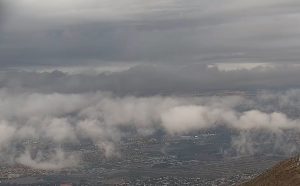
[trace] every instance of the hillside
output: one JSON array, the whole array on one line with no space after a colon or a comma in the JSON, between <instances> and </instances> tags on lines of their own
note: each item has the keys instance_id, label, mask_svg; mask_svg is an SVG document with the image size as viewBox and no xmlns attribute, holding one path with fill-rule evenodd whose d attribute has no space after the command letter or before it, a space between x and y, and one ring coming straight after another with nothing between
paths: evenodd
<instances>
[{"instance_id":1,"label":"hillside","mask_svg":"<svg viewBox=\"0 0 300 186\"><path fill-rule=\"evenodd\" d=\"M295 157L287 160L285 160L279 163L269 170L250 181L241 185L242 186L300 186L300 161L299 156Z\"/></svg>"}]
</instances>

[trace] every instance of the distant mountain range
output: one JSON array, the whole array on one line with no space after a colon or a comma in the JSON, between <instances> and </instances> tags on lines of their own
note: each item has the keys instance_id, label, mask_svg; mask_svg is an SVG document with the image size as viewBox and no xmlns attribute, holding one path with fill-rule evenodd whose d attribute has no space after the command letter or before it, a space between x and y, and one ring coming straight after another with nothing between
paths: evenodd
<instances>
[{"instance_id":1,"label":"distant mountain range","mask_svg":"<svg viewBox=\"0 0 300 186\"><path fill-rule=\"evenodd\" d=\"M300 186L300 156L299 156L286 160L284 160L262 174L252 180L241 185L242 186Z\"/></svg>"}]
</instances>

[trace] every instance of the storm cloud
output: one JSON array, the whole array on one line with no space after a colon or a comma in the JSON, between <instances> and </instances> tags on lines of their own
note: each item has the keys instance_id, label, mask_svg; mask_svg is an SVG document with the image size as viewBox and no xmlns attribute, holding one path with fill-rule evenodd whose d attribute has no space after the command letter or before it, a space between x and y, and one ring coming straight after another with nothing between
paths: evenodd
<instances>
[{"instance_id":1,"label":"storm cloud","mask_svg":"<svg viewBox=\"0 0 300 186\"><path fill-rule=\"evenodd\" d=\"M193 0L188 2L180 0L146 1L126 0L122 1L92 0L85 1L81 0L69 1L54 0L50 2L41 1L15 0L8 1L3 0L11 10L6 14L6 23L1 25L1 45L0 56L2 65L34 65L39 64L58 65L83 64L92 63L101 64L111 62L185 63L246 62L254 62L299 63L299 20L299 2L295 0L278 0L272 1L268 0L256 1L251 0L241 1L235 0L223 1Z\"/></svg>"}]
</instances>

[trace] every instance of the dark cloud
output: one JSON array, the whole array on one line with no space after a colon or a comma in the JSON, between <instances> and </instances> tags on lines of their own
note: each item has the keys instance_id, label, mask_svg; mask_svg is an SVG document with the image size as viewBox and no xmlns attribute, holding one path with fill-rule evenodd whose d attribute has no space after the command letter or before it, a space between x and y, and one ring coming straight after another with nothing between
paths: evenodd
<instances>
[{"instance_id":1,"label":"dark cloud","mask_svg":"<svg viewBox=\"0 0 300 186\"><path fill-rule=\"evenodd\" d=\"M260 66L255 68L249 69L232 70L228 71L220 70L216 67L209 67L206 65L193 64L195 65L182 65L178 66L160 65L138 65L121 71L102 73L69 73L56 70L57 71L42 72L28 71L8 70L0 72L0 87L5 88L5 87L12 88L16 90L34 90L38 92L46 92L77 93L99 91L107 91L122 95L127 94L143 95L164 94L191 94L208 91L225 90L250 90L273 89L285 89L295 87L300 87L299 81L300 67L296 65L286 65Z\"/></svg>"},{"instance_id":2,"label":"dark cloud","mask_svg":"<svg viewBox=\"0 0 300 186\"><path fill-rule=\"evenodd\" d=\"M13 8L1 40L1 65L72 64L84 63L89 60L98 63L115 61L163 63L212 62L275 62L279 63L290 62L297 63L300 58L298 53L300 36L299 35L300 28L297 23L300 19L298 1L292 0L285 1L281 0L271 1L267 0L259 1L253 1L247 0L243 2L232 0L225 2L201 0L188 2L177 0L150 2L130 0L115 2L89 0L88 3L81 0L71 1L67 0L45 3L24 0L18 1L12 0L10 4Z\"/></svg>"},{"instance_id":3,"label":"dark cloud","mask_svg":"<svg viewBox=\"0 0 300 186\"><path fill-rule=\"evenodd\" d=\"M1 28L5 17L6 11L6 9L4 8L6 8L3 0L0 0L0 30Z\"/></svg>"}]
</instances>

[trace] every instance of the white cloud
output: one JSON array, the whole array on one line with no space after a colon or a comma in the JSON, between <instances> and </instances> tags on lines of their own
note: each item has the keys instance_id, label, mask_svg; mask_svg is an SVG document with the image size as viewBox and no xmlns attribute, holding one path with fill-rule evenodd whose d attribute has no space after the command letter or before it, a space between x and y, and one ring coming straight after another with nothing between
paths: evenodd
<instances>
[{"instance_id":1,"label":"white cloud","mask_svg":"<svg viewBox=\"0 0 300 186\"><path fill-rule=\"evenodd\" d=\"M74 154L68 155L60 149L54 149L54 151L50 153L47 153L47 159L45 160L44 154L39 151L34 159L32 157L29 150L26 150L24 154L20 155L15 161L26 166L32 167L38 169L53 170L71 167L77 166L79 159L77 158L79 157Z\"/></svg>"},{"instance_id":2,"label":"white cloud","mask_svg":"<svg viewBox=\"0 0 300 186\"><path fill-rule=\"evenodd\" d=\"M249 131L264 131L271 134L276 134L277 144L283 143L282 136L285 130L299 131L300 120L296 118L290 118L285 114L279 111L267 112L258 110L260 103L236 96L222 97L163 97L159 96L145 97L135 97L131 96L119 97L104 93L63 94L11 93L7 90L0 90L0 100L5 100L6 104L0 104L0 110L6 111L0 114L0 132L0 151L6 156L13 161L37 168L56 169L75 165L79 157L76 152L64 152L59 147L66 142L76 144L81 139L90 139L107 157L120 155L116 146L125 135L121 127L130 127L139 132L144 130L152 132L158 129L164 129L170 135L180 135L199 130L224 126L241 132L239 137L233 139L232 146L241 153L254 153L258 150L253 148L255 142L247 141L252 135L241 136ZM41 142L51 143L50 151L37 148L38 152L32 157L32 147L23 143L24 141L37 139ZM25 151L14 150L16 143L24 145ZM270 96L258 96L262 101L274 96L269 92ZM239 110L240 106L246 106L247 110L243 111ZM287 92L284 97L296 95ZM140 135L147 135L148 132L141 132ZM279 144L273 148L281 148ZM8 110L6 105L10 105Z\"/></svg>"}]
</instances>

